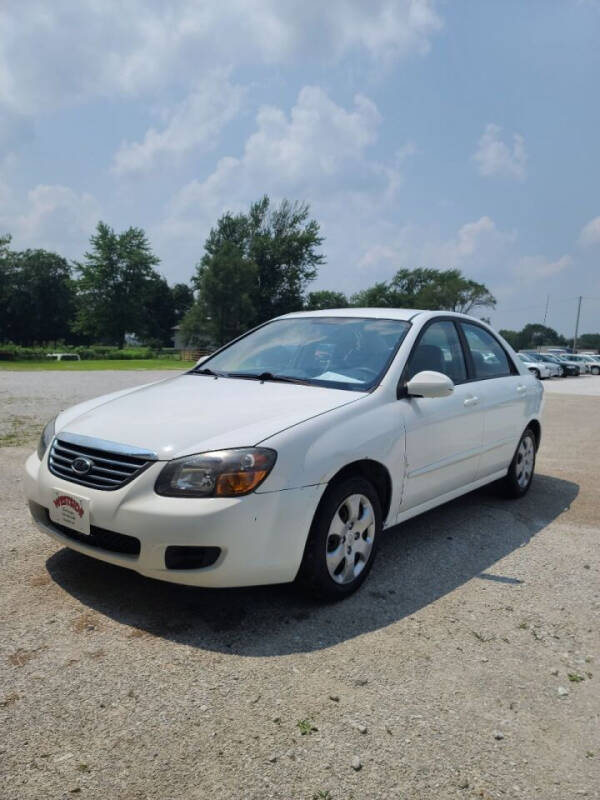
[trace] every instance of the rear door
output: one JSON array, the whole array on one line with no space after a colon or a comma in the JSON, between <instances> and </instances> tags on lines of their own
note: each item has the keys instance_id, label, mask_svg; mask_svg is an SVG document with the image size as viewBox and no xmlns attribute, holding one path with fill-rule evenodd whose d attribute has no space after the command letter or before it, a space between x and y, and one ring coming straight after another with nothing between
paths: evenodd
<instances>
[{"instance_id":1,"label":"rear door","mask_svg":"<svg viewBox=\"0 0 600 800\"><path fill-rule=\"evenodd\" d=\"M408 360L402 379L404 383L420 371L429 370L441 372L449 376L455 384L454 392L449 397L435 398L403 397L400 401L405 422L406 440L406 476L400 513L470 484L476 479L479 458L483 439L484 405L473 386L468 381L467 364L455 322L451 319L437 319L426 326L418 339Z\"/></svg>"},{"instance_id":2,"label":"rear door","mask_svg":"<svg viewBox=\"0 0 600 800\"><path fill-rule=\"evenodd\" d=\"M458 323L466 345L470 371L472 378L471 386L475 394L480 397L485 410L482 451L478 471L478 478L488 477L509 467L520 437L527 422L527 395L531 377L520 375L502 345L492 333L476 324L462 321Z\"/></svg>"}]
</instances>

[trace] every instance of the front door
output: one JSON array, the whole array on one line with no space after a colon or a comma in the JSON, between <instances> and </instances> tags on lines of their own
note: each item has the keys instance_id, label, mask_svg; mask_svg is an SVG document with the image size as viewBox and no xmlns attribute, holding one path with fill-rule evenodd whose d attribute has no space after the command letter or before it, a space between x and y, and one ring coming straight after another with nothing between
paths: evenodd
<instances>
[{"instance_id":1,"label":"front door","mask_svg":"<svg viewBox=\"0 0 600 800\"><path fill-rule=\"evenodd\" d=\"M454 392L449 397L437 398L404 397L400 401L405 422L406 442L406 472L403 496L399 510L400 514L410 509L464 487L476 480L483 437L484 405L474 385L468 382L465 357L454 320L439 320L431 323L425 328L409 359L404 377L407 381L423 369L441 372L449 376L455 384Z\"/></svg>"}]
</instances>

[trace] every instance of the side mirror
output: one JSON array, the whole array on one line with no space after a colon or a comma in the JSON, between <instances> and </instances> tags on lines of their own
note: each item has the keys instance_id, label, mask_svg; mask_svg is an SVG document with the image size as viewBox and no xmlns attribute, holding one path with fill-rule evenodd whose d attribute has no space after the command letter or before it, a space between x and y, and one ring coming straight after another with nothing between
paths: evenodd
<instances>
[{"instance_id":1,"label":"side mirror","mask_svg":"<svg viewBox=\"0 0 600 800\"><path fill-rule=\"evenodd\" d=\"M452 394L454 390L454 382L446 375L436 371L425 370L418 373L406 384L406 389L409 396L432 398L446 397Z\"/></svg>"},{"instance_id":2,"label":"side mirror","mask_svg":"<svg viewBox=\"0 0 600 800\"><path fill-rule=\"evenodd\" d=\"M197 361L195 365L195 367L199 366L208 359L209 356L207 355L202 355Z\"/></svg>"}]
</instances>

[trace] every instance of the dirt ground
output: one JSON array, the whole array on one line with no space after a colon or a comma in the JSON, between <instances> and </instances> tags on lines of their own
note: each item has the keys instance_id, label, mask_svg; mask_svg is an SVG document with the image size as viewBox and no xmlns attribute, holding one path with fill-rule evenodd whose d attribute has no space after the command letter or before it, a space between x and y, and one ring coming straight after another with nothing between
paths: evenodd
<instances>
[{"instance_id":1,"label":"dirt ground","mask_svg":"<svg viewBox=\"0 0 600 800\"><path fill-rule=\"evenodd\" d=\"M22 493L22 465L42 422L76 400L161 376L147 373L2 373L0 378L0 466L0 797L18 800L82 797L125 800L212 799L388 800L539 798L543 799L600 798L600 583L599 554L600 398L548 392L536 478L526 499L503 501L492 487L479 491L384 533L376 565L362 591L338 605L319 605L301 599L290 586L237 590L206 591L158 583L58 547L31 524Z\"/></svg>"}]
</instances>

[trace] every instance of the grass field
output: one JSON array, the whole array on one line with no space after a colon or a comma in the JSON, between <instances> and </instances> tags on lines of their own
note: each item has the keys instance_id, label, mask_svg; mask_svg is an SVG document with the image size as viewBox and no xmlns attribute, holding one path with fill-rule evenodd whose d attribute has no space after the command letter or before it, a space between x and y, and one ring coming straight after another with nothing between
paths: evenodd
<instances>
[{"instance_id":1,"label":"grass field","mask_svg":"<svg viewBox=\"0 0 600 800\"><path fill-rule=\"evenodd\" d=\"M60 362L51 360L41 361L0 362L0 370L15 371L38 371L42 370L65 371L128 370L178 370L183 371L192 367L195 362L191 361L183 361L172 358L159 358L161 359L102 360L68 361Z\"/></svg>"}]
</instances>

